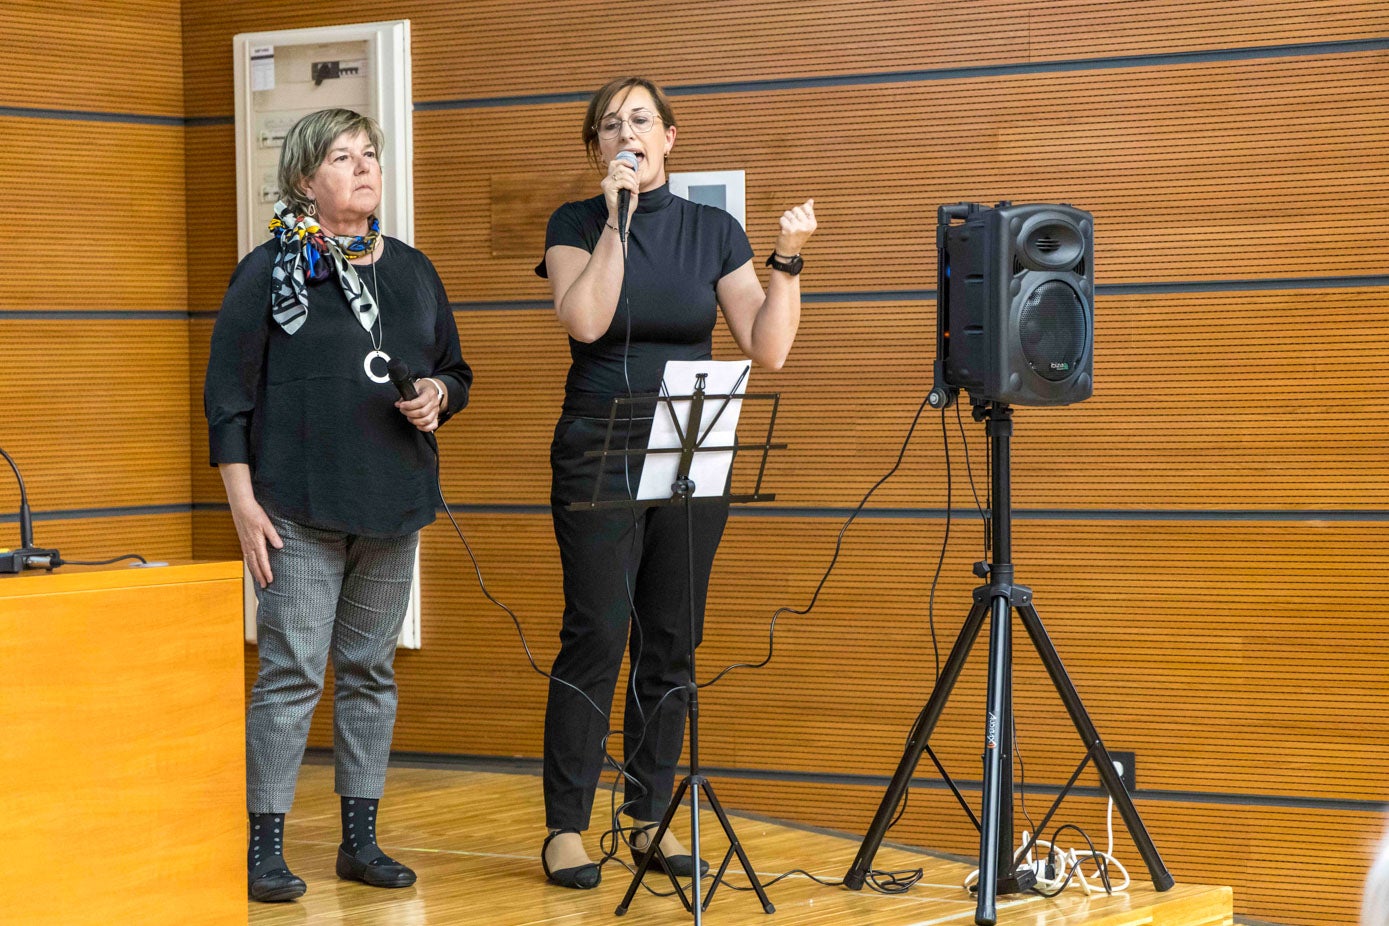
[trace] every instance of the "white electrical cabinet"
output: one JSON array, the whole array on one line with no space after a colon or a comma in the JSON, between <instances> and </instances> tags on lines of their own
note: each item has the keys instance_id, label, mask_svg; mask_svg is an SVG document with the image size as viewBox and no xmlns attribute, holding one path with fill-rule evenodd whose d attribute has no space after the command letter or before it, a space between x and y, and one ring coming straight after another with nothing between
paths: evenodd
<instances>
[{"instance_id":1,"label":"white electrical cabinet","mask_svg":"<svg viewBox=\"0 0 1389 926\"><path fill-rule=\"evenodd\" d=\"M413 218L410 38L408 20L241 34L234 37L236 112L236 150L239 250L243 256L266 239L275 202L280 198L277 176L278 161L285 133L300 117L325 108L345 107L375 118L382 128L386 149L382 152L383 192L380 216L383 232L413 245Z\"/></svg>"}]
</instances>

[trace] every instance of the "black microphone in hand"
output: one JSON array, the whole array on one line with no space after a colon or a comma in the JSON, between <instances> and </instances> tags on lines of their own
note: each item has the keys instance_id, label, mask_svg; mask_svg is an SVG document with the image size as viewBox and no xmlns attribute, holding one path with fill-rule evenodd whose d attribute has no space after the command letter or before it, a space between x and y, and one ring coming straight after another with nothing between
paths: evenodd
<instances>
[{"instance_id":1,"label":"black microphone in hand","mask_svg":"<svg viewBox=\"0 0 1389 926\"><path fill-rule=\"evenodd\" d=\"M396 388L403 400L412 400L418 397L418 393L414 384L416 378L405 363L397 359L390 359L387 365L387 371L389 379Z\"/></svg>"},{"instance_id":2,"label":"black microphone in hand","mask_svg":"<svg viewBox=\"0 0 1389 926\"><path fill-rule=\"evenodd\" d=\"M624 188L619 191L619 206L618 227L620 240L625 242L627 235L628 211L629 213L631 193L629 189ZM617 160L629 165L635 173L640 165L636 153L629 151L619 151L616 157Z\"/></svg>"},{"instance_id":3,"label":"black microphone in hand","mask_svg":"<svg viewBox=\"0 0 1389 926\"><path fill-rule=\"evenodd\" d=\"M399 393L402 399L408 401L419 397L415 385L416 377L405 363L397 359L391 359L387 365L388 377ZM432 432L425 432L425 438L434 450L437 458L438 448L435 436Z\"/></svg>"}]
</instances>

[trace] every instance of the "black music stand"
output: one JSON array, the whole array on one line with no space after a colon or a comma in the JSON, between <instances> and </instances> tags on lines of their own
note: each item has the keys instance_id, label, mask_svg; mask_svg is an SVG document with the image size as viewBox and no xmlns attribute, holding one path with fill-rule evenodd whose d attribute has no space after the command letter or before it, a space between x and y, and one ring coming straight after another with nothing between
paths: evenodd
<instances>
[{"instance_id":1,"label":"black music stand","mask_svg":"<svg viewBox=\"0 0 1389 926\"><path fill-rule=\"evenodd\" d=\"M779 394L710 394L705 391L707 373L697 373L692 395L652 395L614 398L611 408L603 448L586 454L601 458L592 500L568 504L570 510L624 507L635 509L676 504L683 506L686 529L690 633L690 680L687 685L687 723L690 761L688 774L681 779L615 914L625 915L653 859L661 852L659 845L687 791L690 798L692 855L695 869L689 893L666 867L672 885L697 926L701 925L703 914L736 853L766 914L775 912L709 780L699 769L698 684L695 670L696 602L692 505L705 498L725 499L730 503L773 501L775 495L760 492L769 451L787 446L771 442L779 400ZM659 499L601 499L605 465L609 458L642 457L655 454L679 454L671 496ZM733 494L731 465L723 494L695 498L696 485L689 476L696 453L760 452L756 479L751 494ZM667 409L679 440L677 448L614 448L611 443L615 426L628 419L618 411L635 406L653 406L655 410ZM766 433L762 443L710 446L703 445L730 401L772 403ZM699 796L702 790L730 843L708 893L701 902L702 879ZM690 407L686 424L682 430L674 404L687 401ZM707 402L720 402L706 426Z\"/></svg>"},{"instance_id":2,"label":"black music stand","mask_svg":"<svg viewBox=\"0 0 1389 926\"><path fill-rule=\"evenodd\" d=\"M843 884L859 891L923 752L930 752L929 739L981 628L986 611L991 615L981 819L975 821L981 833L976 924L991 926L996 922L996 895L1027 891L1036 880L1031 869L1015 867L1013 845L1011 618L1016 610L1087 751L1019 856L1029 851L1084 769L1092 761L1107 792L1117 806L1158 891L1166 891L1174 884L1032 603L1032 590L1013 583L1014 567L1011 558L1010 440L1012 407L1002 403L976 402L972 413L977 420L985 420L993 454L992 563L976 565L976 574L990 581L974 590L973 604L925 707L917 717L903 756ZM952 789L973 820L972 813L950 781ZM946 772L931 752L939 771Z\"/></svg>"}]
</instances>

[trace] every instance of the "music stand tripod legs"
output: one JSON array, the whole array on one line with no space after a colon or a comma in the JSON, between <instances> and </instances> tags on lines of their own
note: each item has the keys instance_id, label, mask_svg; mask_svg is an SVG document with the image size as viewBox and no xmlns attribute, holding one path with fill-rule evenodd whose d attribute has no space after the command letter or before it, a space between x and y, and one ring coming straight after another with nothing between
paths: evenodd
<instances>
[{"instance_id":1,"label":"music stand tripod legs","mask_svg":"<svg viewBox=\"0 0 1389 926\"><path fill-rule=\"evenodd\" d=\"M696 485L686 476L680 476L673 487L683 504L687 545L690 630L690 681L686 684L689 735L690 771L680 782L660 823L650 838L647 849L633 876L623 900L615 910L616 916L625 914L648 869L660 851L659 846L687 792L690 800L691 844L694 872L688 894L667 866L667 873L684 906L693 914L695 924L702 924L702 913L708 906L734 855L738 857L765 912L771 914L774 910L709 780L700 772L698 723L699 719L698 690L695 672L696 606L693 524L690 501ZM702 791L729 842L729 847L706 895L701 899L702 866L701 862L700 795Z\"/></svg>"},{"instance_id":2,"label":"music stand tripod legs","mask_svg":"<svg viewBox=\"0 0 1389 926\"><path fill-rule=\"evenodd\" d=\"M766 914L775 911L708 778L701 773L699 754L699 687L696 674L697 600L692 500L697 486L688 474L695 454L704 450L726 452L727 448L702 448L701 425L707 399L721 399L726 404L732 395L709 396L705 390L705 374L700 373L691 396L663 397L666 404L678 399L691 401L686 427L680 433L679 460L670 502L683 505L686 536L689 632L689 679L686 684L690 771L679 783L662 819L652 835L615 915L625 915L652 862L659 856L675 890L686 910L693 914L695 926L701 926L703 916L735 853ZM691 849L694 869L688 894L666 863L659 845L687 793L690 801ZM702 792L730 844L708 892L701 898L703 876L701 860L700 796ZM742 400L771 398L774 404L766 441L760 445L739 446L735 449L761 449L764 468L766 451L779 447L770 443L771 430L775 417L775 397L743 395ZM753 495L744 497L724 496L733 501L755 501L773 497L760 495L760 475Z\"/></svg>"},{"instance_id":3,"label":"music stand tripod legs","mask_svg":"<svg viewBox=\"0 0 1389 926\"><path fill-rule=\"evenodd\" d=\"M975 589L973 604L925 707L917 717L908 744L844 883L853 890L861 889L873 861L948 699L988 613L990 626L985 742L981 809L978 894L975 923L990 926L997 921L996 896L1027 890L1036 879L1030 869L1015 869L1013 846L1012 738L1013 734L1011 675L1013 611L1017 612L1086 749L1086 756L1038 829L1044 827L1087 763L1093 764L1106 791L1117 807L1158 891L1166 891L1174 884L1032 603L1032 590L1013 583L1014 569L1011 559L1010 438L1012 431L1011 408L1003 403L976 405L974 416L986 419L993 457L992 563L988 567L989 584Z\"/></svg>"}]
</instances>

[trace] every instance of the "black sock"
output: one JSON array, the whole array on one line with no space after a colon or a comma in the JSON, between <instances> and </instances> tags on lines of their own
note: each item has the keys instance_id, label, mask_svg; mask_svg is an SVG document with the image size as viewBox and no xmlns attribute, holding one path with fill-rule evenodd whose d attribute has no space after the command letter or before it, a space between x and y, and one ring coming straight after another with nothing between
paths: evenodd
<instances>
[{"instance_id":1,"label":"black sock","mask_svg":"<svg viewBox=\"0 0 1389 926\"><path fill-rule=\"evenodd\" d=\"M343 839L342 848L360 861L367 862L384 855L376 842L375 824L379 799L340 797L340 803Z\"/></svg>"},{"instance_id":2,"label":"black sock","mask_svg":"<svg viewBox=\"0 0 1389 926\"><path fill-rule=\"evenodd\" d=\"M285 820L285 814L268 813L249 813L248 873L261 873L278 868L287 868L283 858L283 836ZM270 864L272 860L278 864Z\"/></svg>"}]
</instances>

